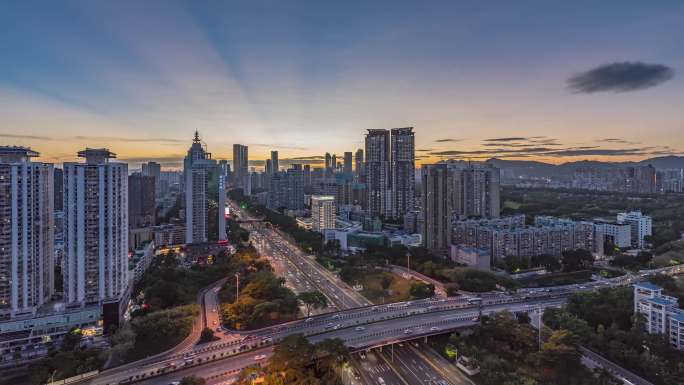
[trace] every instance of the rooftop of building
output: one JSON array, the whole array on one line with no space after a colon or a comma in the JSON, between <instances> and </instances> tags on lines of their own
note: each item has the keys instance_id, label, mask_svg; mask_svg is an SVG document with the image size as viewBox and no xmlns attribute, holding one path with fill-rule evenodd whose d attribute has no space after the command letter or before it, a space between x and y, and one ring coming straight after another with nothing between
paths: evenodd
<instances>
[{"instance_id":1,"label":"rooftop of building","mask_svg":"<svg viewBox=\"0 0 684 385\"><path fill-rule=\"evenodd\" d=\"M0 161L7 162L15 162L28 161L30 158L39 156L39 153L33 150L29 147L17 146L0 146Z\"/></svg>"},{"instance_id":2,"label":"rooftop of building","mask_svg":"<svg viewBox=\"0 0 684 385\"><path fill-rule=\"evenodd\" d=\"M674 300L669 298L659 297L654 297L652 298L646 298L645 301L655 304L663 306L670 306L675 305L678 303Z\"/></svg>"},{"instance_id":3,"label":"rooftop of building","mask_svg":"<svg viewBox=\"0 0 684 385\"><path fill-rule=\"evenodd\" d=\"M662 287L659 286L647 281L643 281L645 282L640 282L633 284L634 287L638 287L644 289L657 291L658 290L662 290Z\"/></svg>"},{"instance_id":4,"label":"rooftop of building","mask_svg":"<svg viewBox=\"0 0 684 385\"><path fill-rule=\"evenodd\" d=\"M672 313L671 319L675 320L680 323L684 323L684 312L677 312L673 314Z\"/></svg>"}]
</instances>

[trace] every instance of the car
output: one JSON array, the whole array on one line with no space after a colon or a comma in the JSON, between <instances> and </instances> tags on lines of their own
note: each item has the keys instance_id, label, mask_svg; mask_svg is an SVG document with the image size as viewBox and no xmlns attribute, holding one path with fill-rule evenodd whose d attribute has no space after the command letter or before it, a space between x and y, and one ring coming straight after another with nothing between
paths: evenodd
<instances>
[{"instance_id":1,"label":"car","mask_svg":"<svg viewBox=\"0 0 684 385\"><path fill-rule=\"evenodd\" d=\"M264 354L260 354L262 355L258 355L254 356L254 360L257 361L262 360L266 358L266 355Z\"/></svg>"},{"instance_id":2,"label":"car","mask_svg":"<svg viewBox=\"0 0 684 385\"><path fill-rule=\"evenodd\" d=\"M170 385L180 385L180 382L178 381L173 381L168 384Z\"/></svg>"},{"instance_id":3,"label":"car","mask_svg":"<svg viewBox=\"0 0 684 385\"><path fill-rule=\"evenodd\" d=\"M306 322L310 322L313 321L313 318L308 318L304 321Z\"/></svg>"},{"instance_id":4,"label":"car","mask_svg":"<svg viewBox=\"0 0 684 385\"><path fill-rule=\"evenodd\" d=\"M435 326L434 326L430 328L430 331L435 331L439 330L439 328Z\"/></svg>"},{"instance_id":5,"label":"car","mask_svg":"<svg viewBox=\"0 0 684 385\"><path fill-rule=\"evenodd\" d=\"M409 334L413 332L409 329L405 329L404 332L404 334Z\"/></svg>"},{"instance_id":6,"label":"car","mask_svg":"<svg viewBox=\"0 0 684 385\"><path fill-rule=\"evenodd\" d=\"M341 326L342 325L338 324L334 326L333 329L336 330L340 328Z\"/></svg>"},{"instance_id":7,"label":"car","mask_svg":"<svg viewBox=\"0 0 684 385\"><path fill-rule=\"evenodd\" d=\"M332 328L334 325L332 323L328 323L326 326L326 328Z\"/></svg>"},{"instance_id":8,"label":"car","mask_svg":"<svg viewBox=\"0 0 684 385\"><path fill-rule=\"evenodd\" d=\"M365 330L365 327L362 326L358 326L354 329L357 331L361 331Z\"/></svg>"}]
</instances>

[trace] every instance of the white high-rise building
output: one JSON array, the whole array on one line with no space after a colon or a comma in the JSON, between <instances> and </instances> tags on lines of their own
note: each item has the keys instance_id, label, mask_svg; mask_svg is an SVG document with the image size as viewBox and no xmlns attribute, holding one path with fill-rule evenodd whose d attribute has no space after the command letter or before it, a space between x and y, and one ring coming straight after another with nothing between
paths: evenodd
<instances>
[{"instance_id":1,"label":"white high-rise building","mask_svg":"<svg viewBox=\"0 0 684 385\"><path fill-rule=\"evenodd\" d=\"M184 161L185 197L186 243L202 243L208 241L207 228L208 230L208 195L210 174L216 167L216 163L202 145L198 132L196 131L191 147L188 151Z\"/></svg>"},{"instance_id":2,"label":"white high-rise building","mask_svg":"<svg viewBox=\"0 0 684 385\"><path fill-rule=\"evenodd\" d=\"M311 198L312 230L321 233L328 229L335 229L335 196L313 195Z\"/></svg>"},{"instance_id":3,"label":"white high-rise building","mask_svg":"<svg viewBox=\"0 0 684 385\"><path fill-rule=\"evenodd\" d=\"M645 247L645 237L652 235L652 220L650 216L643 215L640 211L635 211L631 212L617 213L617 223L629 224L631 232L631 246L635 248L642 249Z\"/></svg>"},{"instance_id":4,"label":"white high-rise building","mask_svg":"<svg viewBox=\"0 0 684 385\"><path fill-rule=\"evenodd\" d=\"M70 304L78 304L82 306L118 300L127 293L129 282L128 269L128 168L126 163L109 162L116 155L107 149L88 149L79 152L77 156L86 158L85 163L64 163L64 215L65 251L63 271L65 301Z\"/></svg>"},{"instance_id":5,"label":"white high-rise building","mask_svg":"<svg viewBox=\"0 0 684 385\"><path fill-rule=\"evenodd\" d=\"M463 218L470 218L474 217L485 218L497 218L500 214L500 170L488 164L481 165L468 162L448 162L449 172L449 180L450 208L453 214Z\"/></svg>"},{"instance_id":6,"label":"white high-rise building","mask_svg":"<svg viewBox=\"0 0 684 385\"><path fill-rule=\"evenodd\" d=\"M53 165L31 161L31 157L35 157L39 154L29 148L22 147L4 146L0 148L0 318L11 318L22 315L35 314L36 309L49 300L54 290L53 239L54 235L53 214Z\"/></svg>"}]
</instances>

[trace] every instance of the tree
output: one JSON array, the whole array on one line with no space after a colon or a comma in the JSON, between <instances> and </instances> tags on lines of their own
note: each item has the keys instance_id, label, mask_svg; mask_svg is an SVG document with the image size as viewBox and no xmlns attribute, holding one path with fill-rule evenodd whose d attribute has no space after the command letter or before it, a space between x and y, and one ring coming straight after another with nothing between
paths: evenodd
<instances>
[{"instance_id":1,"label":"tree","mask_svg":"<svg viewBox=\"0 0 684 385\"><path fill-rule=\"evenodd\" d=\"M412 282L410 288L410 293L411 297L415 299L419 299L428 298L434 296L435 288L434 284L426 284L422 282Z\"/></svg>"},{"instance_id":2,"label":"tree","mask_svg":"<svg viewBox=\"0 0 684 385\"><path fill-rule=\"evenodd\" d=\"M583 249L578 249L574 250L569 250L562 253L562 264L565 271L575 271L585 269L591 267L593 264L594 258L590 251Z\"/></svg>"},{"instance_id":3,"label":"tree","mask_svg":"<svg viewBox=\"0 0 684 385\"><path fill-rule=\"evenodd\" d=\"M214 340L214 332L211 328L205 327L201 332L199 343L205 343Z\"/></svg>"},{"instance_id":4,"label":"tree","mask_svg":"<svg viewBox=\"0 0 684 385\"><path fill-rule=\"evenodd\" d=\"M327 306L327 298L321 293L317 291L311 291L309 292L304 292L299 294L297 298L305 305L307 313L307 317L309 317L312 309L316 309L323 308Z\"/></svg>"},{"instance_id":5,"label":"tree","mask_svg":"<svg viewBox=\"0 0 684 385\"><path fill-rule=\"evenodd\" d=\"M192 375L184 377L183 377L180 383L180 385L206 385L206 380L203 378L198 376Z\"/></svg>"}]
</instances>

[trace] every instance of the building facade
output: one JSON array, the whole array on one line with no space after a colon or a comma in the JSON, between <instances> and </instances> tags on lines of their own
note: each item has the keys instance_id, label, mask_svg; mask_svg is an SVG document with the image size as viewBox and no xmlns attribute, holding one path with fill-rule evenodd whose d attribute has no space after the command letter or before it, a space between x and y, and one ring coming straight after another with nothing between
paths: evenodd
<instances>
[{"instance_id":1,"label":"building facade","mask_svg":"<svg viewBox=\"0 0 684 385\"><path fill-rule=\"evenodd\" d=\"M495 218L500 216L500 173L498 169L488 164L478 164L459 162L454 162L449 164L450 204L452 213L459 217L466 218L478 217L479 218Z\"/></svg>"},{"instance_id":2,"label":"building facade","mask_svg":"<svg viewBox=\"0 0 684 385\"><path fill-rule=\"evenodd\" d=\"M64 298L67 304L85 306L120 299L127 292L129 283L127 258L128 254L128 164L109 162L116 155L106 149L87 149L78 153L79 157L85 158L85 163L64 163L65 251L63 268Z\"/></svg>"},{"instance_id":3,"label":"building facade","mask_svg":"<svg viewBox=\"0 0 684 385\"><path fill-rule=\"evenodd\" d=\"M156 180L154 176L149 176L138 173L134 173L128 177L129 213L129 227L136 228L151 226L155 226L156 216Z\"/></svg>"},{"instance_id":4,"label":"building facade","mask_svg":"<svg viewBox=\"0 0 684 385\"><path fill-rule=\"evenodd\" d=\"M48 301L54 292L54 224L53 165L31 161L31 157L38 157L38 153L28 148L4 146L0 148L0 320L34 314L39 307Z\"/></svg>"},{"instance_id":5,"label":"building facade","mask_svg":"<svg viewBox=\"0 0 684 385\"><path fill-rule=\"evenodd\" d=\"M631 246L638 249L642 249L646 247L645 237L652 235L652 220L650 216L643 215L640 211L635 211L631 212L623 212L617 214L617 222L621 224L628 224L630 228L631 240Z\"/></svg>"},{"instance_id":6,"label":"building facade","mask_svg":"<svg viewBox=\"0 0 684 385\"><path fill-rule=\"evenodd\" d=\"M233 185L236 187L246 189L249 183L248 162L248 146L243 145L239 144L233 144ZM247 192L245 194L249 195Z\"/></svg>"},{"instance_id":7,"label":"building facade","mask_svg":"<svg viewBox=\"0 0 684 385\"><path fill-rule=\"evenodd\" d=\"M407 211L412 210L414 205L415 185L415 141L413 127L406 127L404 128L395 128L391 129L391 171L392 217L395 219L401 219Z\"/></svg>"},{"instance_id":8,"label":"building facade","mask_svg":"<svg viewBox=\"0 0 684 385\"><path fill-rule=\"evenodd\" d=\"M312 230L317 232L322 233L327 229L334 229L336 220L335 213L335 200L334 196L314 195L311 199Z\"/></svg>"},{"instance_id":9,"label":"building facade","mask_svg":"<svg viewBox=\"0 0 684 385\"><path fill-rule=\"evenodd\" d=\"M208 205L209 183L211 173L215 171L216 167L216 162L211 158L211 154L207 152L201 142L198 132L195 132L193 142L184 160L185 198L186 240L189 243L200 243L208 241Z\"/></svg>"},{"instance_id":10,"label":"building facade","mask_svg":"<svg viewBox=\"0 0 684 385\"><path fill-rule=\"evenodd\" d=\"M390 131L385 129L369 129L365 139L365 157L366 181L368 196L368 210L371 215L390 217L392 213L391 198L391 175L390 160L391 156L390 135Z\"/></svg>"},{"instance_id":11,"label":"building facade","mask_svg":"<svg viewBox=\"0 0 684 385\"><path fill-rule=\"evenodd\" d=\"M423 188L422 201L422 210L423 214L422 229L421 233L424 247L437 254L445 254L449 248L451 228L450 215L447 202L448 186L448 170L446 164L422 165L422 184Z\"/></svg>"},{"instance_id":12,"label":"building facade","mask_svg":"<svg viewBox=\"0 0 684 385\"><path fill-rule=\"evenodd\" d=\"M684 350L684 310L678 308L678 301L676 297L667 296L662 294L663 288L648 282L641 282L633 285L634 289L634 313L642 315L644 320L644 329L650 334L659 334L664 335L669 344L676 349L680 350Z\"/></svg>"}]
</instances>

